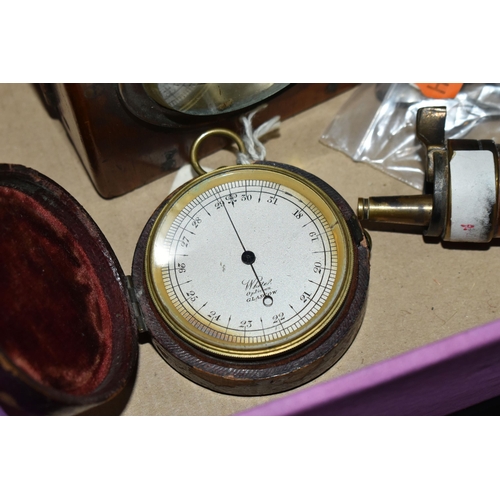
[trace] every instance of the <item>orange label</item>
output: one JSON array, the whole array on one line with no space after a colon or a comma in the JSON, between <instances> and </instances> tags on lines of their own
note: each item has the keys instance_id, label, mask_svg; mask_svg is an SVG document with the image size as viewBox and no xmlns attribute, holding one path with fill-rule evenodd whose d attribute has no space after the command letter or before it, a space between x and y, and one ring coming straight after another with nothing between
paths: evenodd
<instances>
[{"instance_id":1,"label":"orange label","mask_svg":"<svg viewBox=\"0 0 500 500\"><path fill-rule=\"evenodd\" d=\"M416 84L424 95L429 98L445 99L454 98L462 88L463 83L418 83Z\"/></svg>"}]
</instances>

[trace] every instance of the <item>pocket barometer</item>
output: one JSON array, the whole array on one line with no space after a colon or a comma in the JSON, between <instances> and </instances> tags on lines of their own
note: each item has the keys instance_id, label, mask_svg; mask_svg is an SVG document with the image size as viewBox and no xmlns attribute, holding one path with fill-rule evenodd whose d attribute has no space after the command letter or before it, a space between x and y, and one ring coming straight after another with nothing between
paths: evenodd
<instances>
[{"instance_id":1,"label":"pocket barometer","mask_svg":"<svg viewBox=\"0 0 500 500\"><path fill-rule=\"evenodd\" d=\"M139 304L151 334L153 344L168 363L191 380L219 392L243 395L263 395L288 390L311 380L331 367L348 348L360 326L368 283L369 251L366 238L354 214L338 193L320 179L293 166L264 161L252 164L221 167L207 174L197 162L197 151L201 142L210 134L229 135L243 149L240 138L228 130L220 129L204 133L193 146L191 159L198 176L171 194L157 210L143 231L134 259L134 279Z\"/></svg>"},{"instance_id":2,"label":"pocket barometer","mask_svg":"<svg viewBox=\"0 0 500 500\"><path fill-rule=\"evenodd\" d=\"M59 185L34 170L17 165L0 165L1 280L0 297L5 307L0 317L0 406L15 414L75 414L115 398L131 381L137 365L139 332L148 340L175 370L199 385L221 393L246 396L272 394L295 388L324 373L343 355L355 337L363 317L369 277L369 248L366 236L351 208L336 191L317 177L291 166L267 161L223 167L207 173L198 165L197 152L204 135L193 146L192 161L198 176L169 195L149 219L136 246L131 276L126 276L106 238L83 207ZM215 130L208 133L228 135L243 149L240 138L227 130Z\"/></svg>"}]
</instances>

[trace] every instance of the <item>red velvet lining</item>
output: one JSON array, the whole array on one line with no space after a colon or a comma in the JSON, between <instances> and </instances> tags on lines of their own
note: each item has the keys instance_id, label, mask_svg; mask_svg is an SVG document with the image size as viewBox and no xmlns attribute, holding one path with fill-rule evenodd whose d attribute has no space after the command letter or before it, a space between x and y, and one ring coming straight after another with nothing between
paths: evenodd
<instances>
[{"instance_id":1,"label":"red velvet lining","mask_svg":"<svg viewBox=\"0 0 500 500\"><path fill-rule=\"evenodd\" d=\"M78 395L89 394L102 382L111 365L112 322L105 295L92 264L72 231L77 229L66 227L49 211L31 197L12 188L0 186L0 347L15 364L40 383L70 394Z\"/></svg>"}]
</instances>

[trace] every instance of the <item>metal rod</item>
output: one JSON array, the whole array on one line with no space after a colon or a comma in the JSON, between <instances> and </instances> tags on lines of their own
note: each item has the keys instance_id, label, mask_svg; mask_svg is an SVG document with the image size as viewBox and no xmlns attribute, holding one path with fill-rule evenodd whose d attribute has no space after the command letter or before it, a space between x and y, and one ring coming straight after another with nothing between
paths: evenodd
<instances>
[{"instance_id":1,"label":"metal rod","mask_svg":"<svg viewBox=\"0 0 500 500\"><path fill-rule=\"evenodd\" d=\"M413 196L394 196L362 198L358 198L358 218L361 220L367 220L379 223L385 223L402 224L426 227L430 224L433 206L433 199L432 195L415 195Z\"/></svg>"}]
</instances>

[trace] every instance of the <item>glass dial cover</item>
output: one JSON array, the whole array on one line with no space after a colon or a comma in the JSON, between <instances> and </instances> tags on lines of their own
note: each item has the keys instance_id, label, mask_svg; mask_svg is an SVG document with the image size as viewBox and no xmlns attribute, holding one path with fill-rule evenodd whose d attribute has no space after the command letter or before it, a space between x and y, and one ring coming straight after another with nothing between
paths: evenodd
<instances>
[{"instance_id":1,"label":"glass dial cover","mask_svg":"<svg viewBox=\"0 0 500 500\"><path fill-rule=\"evenodd\" d=\"M156 221L149 239L146 258L146 275L151 294L158 310L170 328L188 342L205 351L223 357L251 359L268 357L292 350L319 334L331 321L343 303L351 280L353 261L351 244L346 223L338 208L318 187L301 176L266 165L252 165L221 168L180 188L165 206Z\"/></svg>"}]
</instances>

